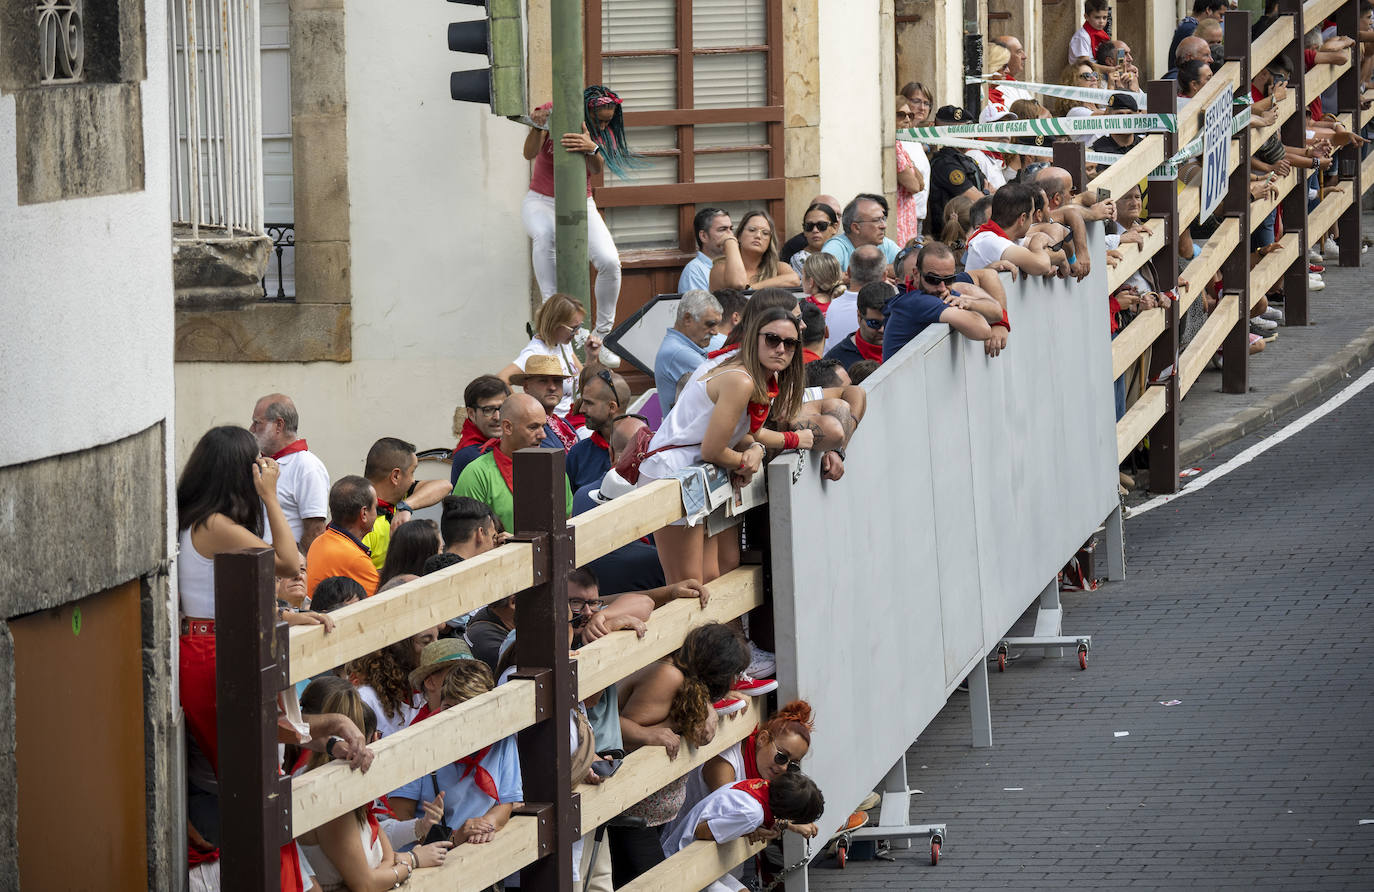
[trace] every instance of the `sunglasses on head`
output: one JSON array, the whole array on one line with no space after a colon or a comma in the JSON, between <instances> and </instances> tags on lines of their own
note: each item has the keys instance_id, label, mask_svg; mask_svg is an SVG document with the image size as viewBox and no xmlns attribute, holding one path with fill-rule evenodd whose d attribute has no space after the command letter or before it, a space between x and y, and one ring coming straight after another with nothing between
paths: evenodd
<instances>
[{"instance_id":1,"label":"sunglasses on head","mask_svg":"<svg viewBox=\"0 0 1374 892\"><path fill-rule=\"evenodd\" d=\"M947 286L953 284L957 281L957 274L951 275L941 275L930 273L923 273L922 277L925 283L932 286L936 286L943 285Z\"/></svg>"},{"instance_id":2,"label":"sunglasses on head","mask_svg":"<svg viewBox=\"0 0 1374 892\"><path fill-rule=\"evenodd\" d=\"M769 349L775 350L780 347L789 352L795 351L801 342L796 338L790 337L783 337L770 332L763 332L762 335Z\"/></svg>"},{"instance_id":3,"label":"sunglasses on head","mask_svg":"<svg viewBox=\"0 0 1374 892\"><path fill-rule=\"evenodd\" d=\"M811 221L809 222L804 222L802 228L804 232L818 231L823 231L834 225L828 221Z\"/></svg>"},{"instance_id":4,"label":"sunglasses on head","mask_svg":"<svg viewBox=\"0 0 1374 892\"><path fill-rule=\"evenodd\" d=\"M605 369L601 369L596 372L594 377L598 378L606 384L610 390L617 404L623 404L622 399L609 371Z\"/></svg>"}]
</instances>

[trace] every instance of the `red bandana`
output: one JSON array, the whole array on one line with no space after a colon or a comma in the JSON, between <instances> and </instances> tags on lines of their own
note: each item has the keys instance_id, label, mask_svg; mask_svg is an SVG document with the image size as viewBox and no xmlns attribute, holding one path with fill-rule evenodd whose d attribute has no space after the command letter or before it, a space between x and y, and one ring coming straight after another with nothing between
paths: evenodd
<instances>
[{"instance_id":1,"label":"red bandana","mask_svg":"<svg viewBox=\"0 0 1374 892\"><path fill-rule=\"evenodd\" d=\"M504 481L513 494L513 462L512 457L503 452L504 451L498 447L492 449L491 453L495 461L497 467Z\"/></svg>"},{"instance_id":2,"label":"red bandana","mask_svg":"<svg viewBox=\"0 0 1374 892\"><path fill-rule=\"evenodd\" d=\"M816 306L821 310L824 315L827 311L832 301L821 302L813 295L805 297L808 302Z\"/></svg>"},{"instance_id":3,"label":"red bandana","mask_svg":"<svg viewBox=\"0 0 1374 892\"><path fill-rule=\"evenodd\" d=\"M548 415L547 426L561 442L565 452L569 451L579 441L576 432L567 422L555 415Z\"/></svg>"},{"instance_id":4,"label":"red bandana","mask_svg":"<svg viewBox=\"0 0 1374 892\"><path fill-rule=\"evenodd\" d=\"M472 445L480 445L486 442L488 438L470 419L465 419L461 429L460 439L454 451L460 450Z\"/></svg>"},{"instance_id":5,"label":"red bandana","mask_svg":"<svg viewBox=\"0 0 1374 892\"><path fill-rule=\"evenodd\" d=\"M803 348L803 358L804 364L808 364L812 362L820 360L823 356L809 349Z\"/></svg>"},{"instance_id":6,"label":"red bandana","mask_svg":"<svg viewBox=\"0 0 1374 892\"><path fill-rule=\"evenodd\" d=\"M742 759L746 780L752 780L761 779L761 774L757 768L757 737L761 729L756 728L746 739L742 744Z\"/></svg>"},{"instance_id":7,"label":"red bandana","mask_svg":"<svg viewBox=\"0 0 1374 892\"><path fill-rule=\"evenodd\" d=\"M975 237L984 232L991 232L1005 239L1011 240L1010 238L1000 226L991 220L989 220L974 230L969 236L967 240L966 247L971 244Z\"/></svg>"},{"instance_id":8,"label":"red bandana","mask_svg":"<svg viewBox=\"0 0 1374 892\"><path fill-rule=\"evenodd\" d=\"M881 364L883 359L881 343L876 345L870 344L863 339L857 332L852 336L855 347L863 359L868 360L873 360Z\"/></svg>"},{"instance_id":9,"label":"red bandana","mask_svg":"<svg viewBox=\"0 0 1374 892\"><path fill-rule=\"evenodd\" d=\"M768 403L760 403L752 401L748 402L749 428L750 434L755 433L762 427L768 416L772 400L776 398L779 393L779 386L775 375L769 378L767 389Z\"/></svg>"},{"instance_id":10,"label":"red bandana","mask_svg":"<svg viewBox=\"0 0 1374 892\"><path fill-rule=\"evenodd\" d=\"M394 517L395 509L394 504L380 498L377 499L377 508L378 514L385 517L389 520Z\"/></svg>"},{"instance_id":11,"label":"red bandana","mask_svg":"<svg viewBox=\"0 0 1374 892\"><path fill-rule=\"evenodd\" d=\"M271 456L272 460L278 460L286 455L298 452L303 452L308 450L306 440L302 438L295 441L282 449Z\"/></svg>"},{"instance_id":12,"label":"red bandana","mask_svg":"<svg viewBox=\"0 0 1374 892\"><path fill-rule=\"evenodd\" d=\"M431 710L427 702L420 707L420 709L408 725L412 726L434 714Z\"/></svg>"},{"instance_id":13,"label":"red bandana","mask_svg":"<svg viewBox=\"0 0 1374 892\"><path fill-rule=\"evenodd\" d=\"M499 794L493 778L480 762L493 748L489 745L476 753L457 760L454 764L465 766L459 781L466 779L470 773L474 776L474 782L478 789L495 800L499 800Z\"/></svg>"},{"instance_id":14,"label":"red bandana","mask_svg":"<svg viewBox=\"0 0 1374 892\"><path fill-rule=\"evenodd\" d=\"M760 803L764 816L763 826L770 829L774 823L769 795L769 783L761 779L748 779L733 785L733 789L742 790Z\"/></svg>"},{"instance_id":15,"label":"red bandana","mask_svg":"<svg viewBox=\"0 0 1374 892\"><path fill-rule=\"evenodd\" d=\"M611 451L608 441L600 434L596 432L592 432L590 439L595 445L604 450L609 454Z\"/></svg>"},{"instance_id":16,"label":"red bandana","mask_svg":"<svg viewBox=\"0 0 1374 892\"><path fill-rule=\"evenodd\" d=\"M1096 29L1092 28L1087 20L1085 20L1082 27L1089 34L1091 41L1091 48L1093 57L1096 58L1097 51L1101 44L1112 39L1109 34L1103 30Z\"/></svg>"},{"instance_id":17,"label":"red bandana","mask_svg":"<svg viewBox=\"0 0 1374 892\"><path fill-rule=\"evenodd\" d=\"M738 350L738 344L731 344L707 353L707 359L715 359Z\"/></svg>"},{"instance_id":18,"label":"red bandana","mask_svg":"<svg viewBox=\"0 0 1374 892\"><path fill-rule=\"evenodd\" d=\"M988 83L988 104L1001 107L1005 106L1004 94L994 84Z\"/></svg>"},{"instance_id":19,"label":"red bandana","mask_svg":"<svg viewBox=\"0 0 1374 892\"><path fill-rule=\"evenodd\" d=\"M369 847L376 844L379 838L380 829L377 817L370 808L366 815L366 822L371 832Z\"/></svg>"}]
</instances>

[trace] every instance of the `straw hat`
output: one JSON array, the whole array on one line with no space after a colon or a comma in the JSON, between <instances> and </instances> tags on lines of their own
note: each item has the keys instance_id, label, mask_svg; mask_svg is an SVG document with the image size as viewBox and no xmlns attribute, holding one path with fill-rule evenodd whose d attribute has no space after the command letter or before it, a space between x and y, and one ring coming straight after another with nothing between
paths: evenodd
<instances>
[{"instance_id":1,"label":"straw hat","mask_svg":"<svg viewBox=\"0 0 1374 892\"><path fill-rule=\"evenodd\" d=\"M527 358L523 372L512 374L510 380L510 384L519 385L524 383L526 379L532 376L554 376L562 378L569 378L574 376L565 371L558 358L547 354L535 354Z\"/></svg>"},{"instance_id":2,"label":"straw hat","mask_svg":"<svg viewBox=\"0 0 1374 892\"><path fill-rule=\"evenodd\" d=\"M425 646L421 653L420 665L409 673L409 680L413 688L420 689L425 679L438 670L447 668L446 664L459 660L475 658L466 642L458 638L441 638Z\"/></svg>"}]
</instances>

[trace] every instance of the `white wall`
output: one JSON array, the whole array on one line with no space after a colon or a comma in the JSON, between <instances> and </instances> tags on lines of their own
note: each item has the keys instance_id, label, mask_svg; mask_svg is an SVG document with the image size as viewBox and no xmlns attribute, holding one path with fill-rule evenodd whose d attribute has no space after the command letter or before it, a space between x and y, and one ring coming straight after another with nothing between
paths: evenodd
<instances>
[{"instance_id":1,"label":"white wall","mask_svg":"<svg viewBox=\"0 0 1374 892\"><path fill-rule=\"evenodd\" d=\"M880 104L888 99L879 88L882 65L892 65L892 60L884 57L882 38L879 0L848 0L842 3L824 1L818 4L819 31L820 177L821 191L832 194L844 202L859 192L882 192L882 149L891 142L891 135L883 131Z\"/></svg>"},{"instance_id":2,"label":"white wall","mask_svg":"<svg viewBox=\"0 0 1374 892\"><path fill-rule=\"evenodd\" d=\"M173 296L171 270L164 4L150 1L147 5L147 80L141 85L144 116L145 190L141 192L18 206L15 147L16 115L14 95L0 95L0 331L4 331L4 349L0 351L0 467L82 450L124 438L170 416L172 409Z\"/></svg>"},{"instance_id":3,"label":"white wall","mask_svg":"<svg viewBox=\"0 0 1374 892\"><path fill-rule=\"evenodd\" d=\"M390 5L353 1L346 10L349 185L351 204L353 355L352 363L180 364L176 369L181 459L204 429L216 423L247 424L255 398L277 389L292 396L302 416L302 432L334 476L360 472L366 450L378 436L394 434L424 447L452 446L451 417L466 382L509 363L526 341L530 286L529 242L520 220L520 203L528 185L529 167L520 154L526 128L490 114L486 106L454 102L448 96L449 71L482 66L482 57L449 53L445 42L448 22L474 15L476 9L447 3L421 4L399 16Z\"/></svg>"}]
</instances>

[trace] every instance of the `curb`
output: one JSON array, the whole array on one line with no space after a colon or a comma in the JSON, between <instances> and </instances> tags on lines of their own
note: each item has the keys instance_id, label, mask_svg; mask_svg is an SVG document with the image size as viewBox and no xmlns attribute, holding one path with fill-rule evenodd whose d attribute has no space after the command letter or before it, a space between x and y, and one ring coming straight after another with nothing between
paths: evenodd
<instances>
[{"instance_id":1,"label":"curb","mask_svg":"<svg viewBox=\"0 0 1374 892\"><path fill-rule=\"evenodd\" d=\"M1288 383L1283 389L1238 412L1226 421L1208 428L1179 445L1180 466L1189 466L1223 446L1280 419L1341 384L1350 377L1350 373L1374 356L1374 326L1371 326L1329 359L1316 365L1305 374Z\"/></svg>"}]
</instances>

